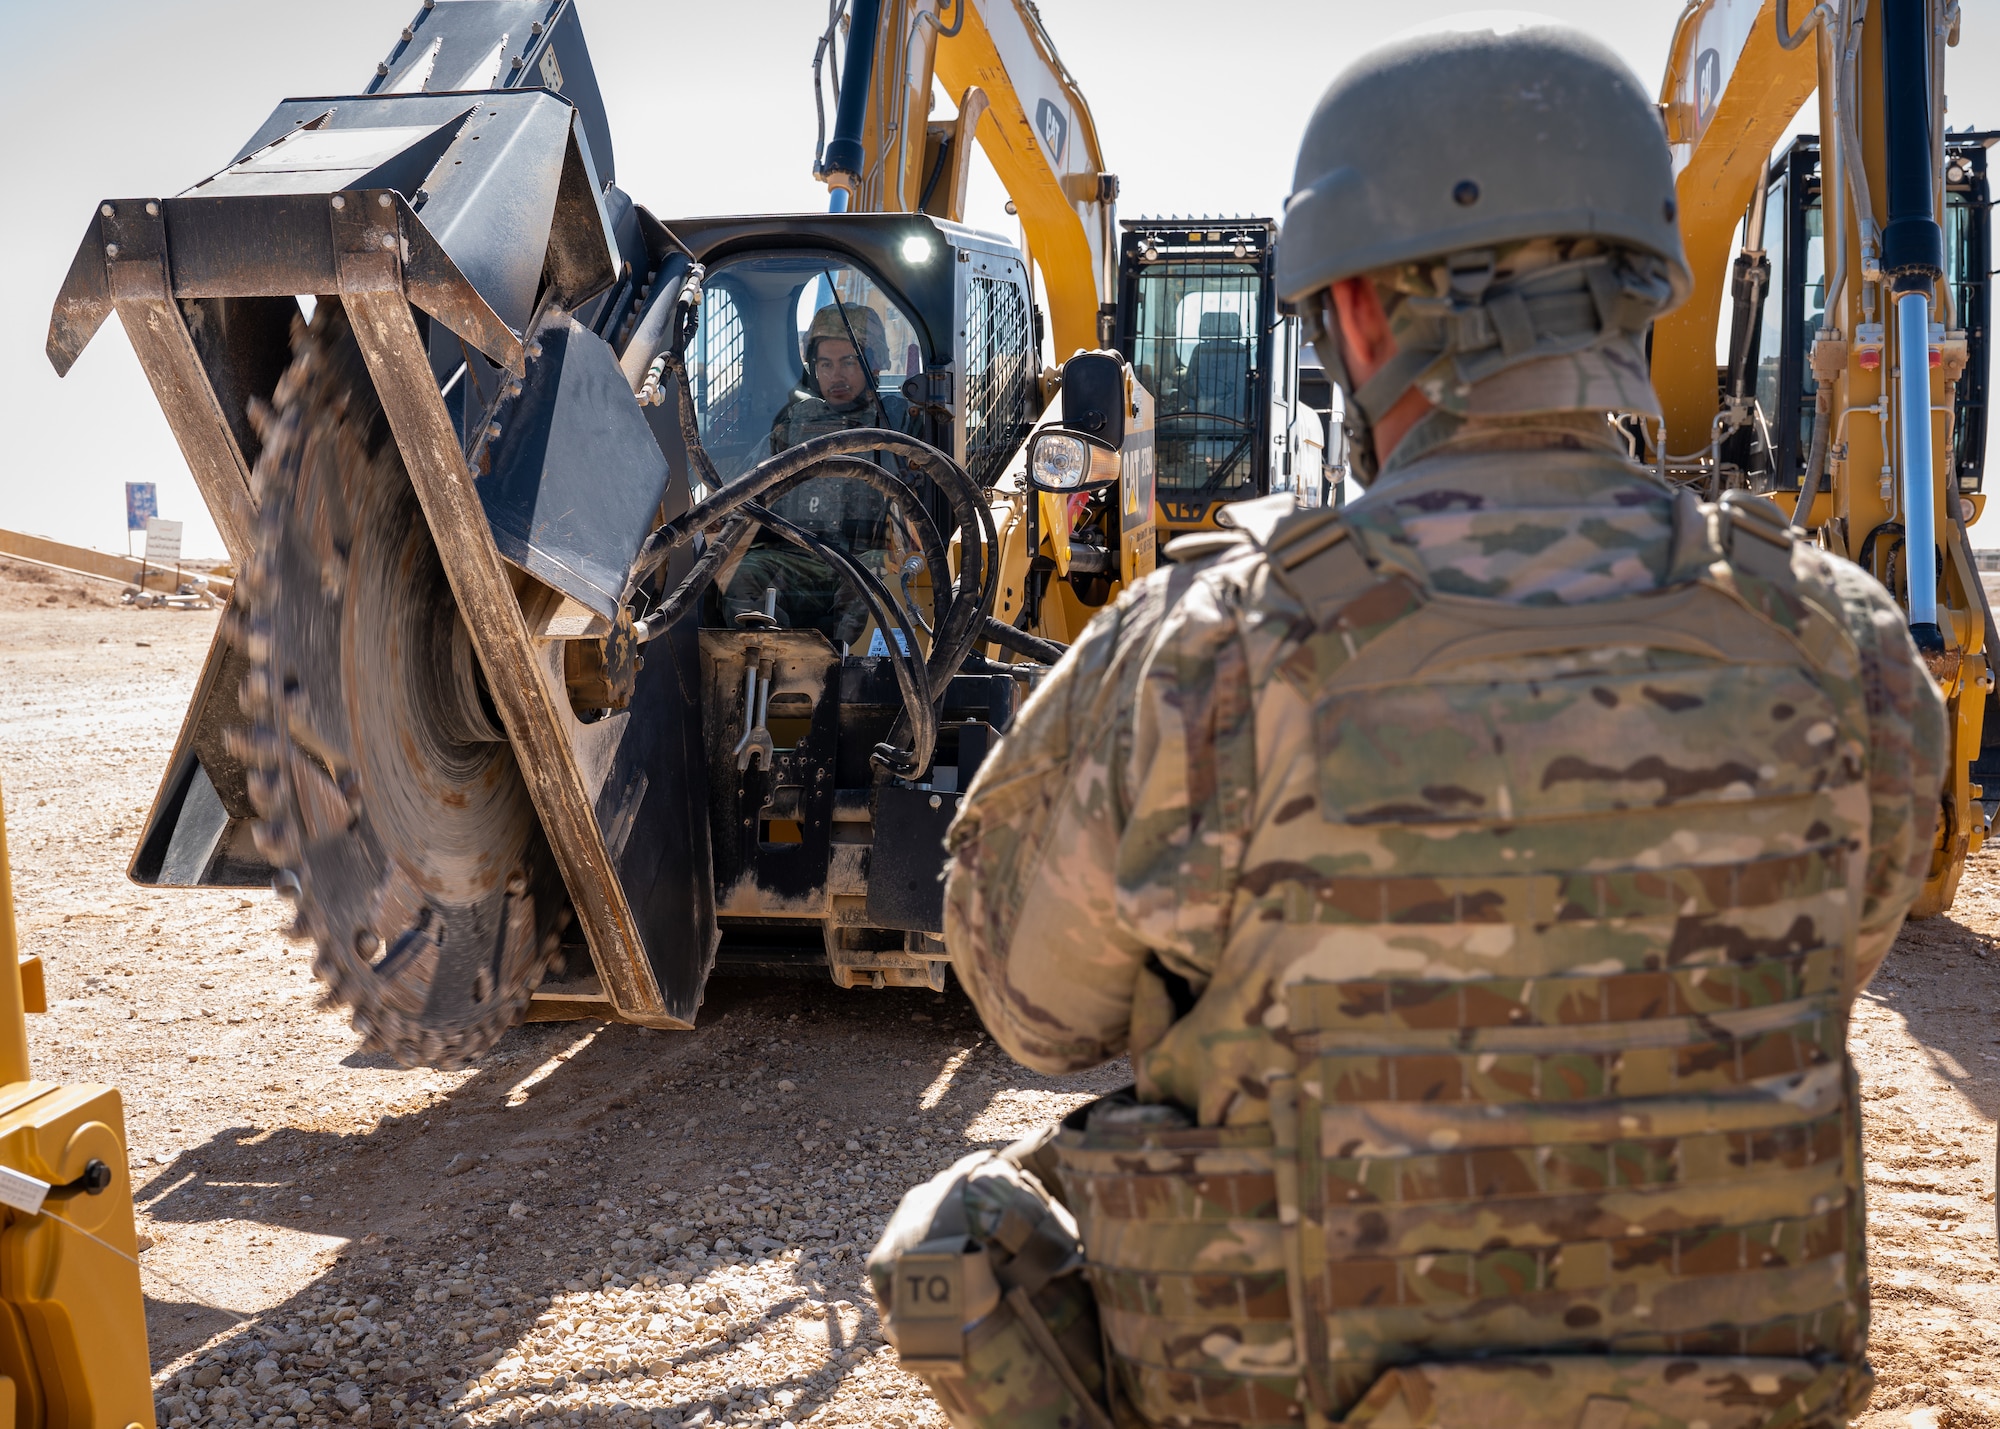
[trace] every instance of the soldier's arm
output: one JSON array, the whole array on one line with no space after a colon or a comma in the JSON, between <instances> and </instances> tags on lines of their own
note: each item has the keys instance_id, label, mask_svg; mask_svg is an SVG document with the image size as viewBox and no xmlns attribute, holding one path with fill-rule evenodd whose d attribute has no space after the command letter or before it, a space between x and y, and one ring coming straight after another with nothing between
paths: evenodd
<instances>
[{"instance_id":1,"label":"soldier's arm","mask_svg":"<svg viewBox=\"0 0 2000 1429\"><path fill-rule=\"evenodd\" d=\"M1120 918L1115 869L1125 820L1119 765L1151 630L1157 625L1161 594L1150 582L1093 621L1070 654L1020 711L1006 738L983 765L947 838L953 853L946 891L945 936L955 969L993 1036L1010 1055L1031 1068L1053 1074L1086 1069L1120 1055L1126 1048L1134 984L1150 950Z\"/></svg>"},{"instance_id":2,"label":"soldier's arm","mask_svg":"<svg viewBox=\"0 0 2000 1429\"><path fill-rule=\"evenodd\" d=\"M1857 949L1857 985L1866 985L1886 955L1926 877L1941 803L1948 750L1945 705L1908 635L1907 616L1882 587L1857 566L1831 558L1824 565L1861 652L1868 710L1868 783L1871 806L1869 838Z\"/></svg>"}]
</instances>

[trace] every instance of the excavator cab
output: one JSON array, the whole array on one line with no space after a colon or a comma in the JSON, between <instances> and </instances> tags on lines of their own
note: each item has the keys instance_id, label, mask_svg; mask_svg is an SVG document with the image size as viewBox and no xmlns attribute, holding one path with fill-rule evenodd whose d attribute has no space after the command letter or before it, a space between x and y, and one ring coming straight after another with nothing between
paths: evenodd
<instances>
[{"instance_id":1,"label":"excavator cab","mask_svg":"<svg viewBox=\"0 0 2000 1429\"><path fill-rule=\"evenodd\" d=\"M1739 272L1759 272L1752 242L1755 218L1761 217L1762 276L1752 282L1736 281L1725 389L1741 389L1749 419L1721 444L1720 482L1763 492L1799 493L1814 437L1816 383L1810 358L1826 305L1821 147L1817 136L1804 135L1774 158L1762 195L1762 215L1745 215L1746 257L1737 259ZM1950 425L1953 484L1959 497L1977 502L1983 487L1989 381L1992 247L1988 149L2000 132L1968 133L1946 136L1945 268L1952 306L1938 332L1937 362L1957 370ZM1871 543L1859 532L1873 572L1895 589L1900 531L1884 531ZM1877 420L1873 408L1837 415L1828 442L1837 460L1852 422ZM1855 344L1865 349L1871 337L1865 331L1854 334ZM1880 330L1872 336L1881 362Z\"/></svg>"},{"instance_id":2,"label":"excavator cab","mask_svg":"<svg viewBox=\"0 0 2000 1429\"><path fill-rule=\"evenodd\" d=\"M1750 420L1722 443L1719 481L1799 499L1818 418L1812 352L1824 319L1826 291L1821 145L1816 135L1801 136L1774 159L1762 195L1762 265L1751 250L1737 260L1738 272L1759 275L1751 284L1738 277L1724 388L1742 393ZM1950 307L1933 333L1934 362L1954 376L1949 430L1950 493L1958 508L1948 514L1962 534L1982 509L1991 359L1992 205L1987 156L2000 131L1954 133L1945 137L1945 275ZM1908 598L1904 526L1893 518L1843 535L1860 562L1900 599ZM2000 697L1989 691L1971 780L1985 791L1988 815L2000 810ZM1861 407L1834 414L1828 449L1833 460L1844 460L1853 423L1881 421L1876 407ZM1987 651L2000 649L1986 592L1977 588L1964 590L1967 607L1984 612ZM1879 327L1854 333L1858 345L1876 344L1876 364L1886 360ZM1845 522L1844 513L1826 508L1824 495L1812 519ZM1940 575L1952 580L1956 563L1945 562ZM1753 215L1745 215L1745 238L1751 237Z\"/></svg>"},{"instance_id":3,"label":"excavator cab","mask_svg":"<svg viewBox=\"0 0 2000 1429\"><path fill-rule=\"evenodd\" d=\"M1124 222L1114 343L1155 398L1158 516L1161 542L1192 530L1213 529L1222 504L1290 490L1302 505L1318 505L1324 495L1324 419L1300 398L1300 322L1276 311L1272 264L1276 224L1268 219L1199 220L1145 219Z\"/></svg>"}]
</instances>

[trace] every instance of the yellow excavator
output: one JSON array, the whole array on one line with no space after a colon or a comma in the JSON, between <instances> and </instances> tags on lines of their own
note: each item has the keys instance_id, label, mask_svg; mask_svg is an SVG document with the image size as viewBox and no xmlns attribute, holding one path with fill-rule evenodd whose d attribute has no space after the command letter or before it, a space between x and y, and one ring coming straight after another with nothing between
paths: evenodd
<instances>
[{"instance_id":1,"label":"yellow excavator","mask_svg":"<svg viewBox=\"0 0 2000 1429\"><path fill-rule=\"evenodd\" d=\"M1822 546L1864 566L1893 591L1948 705L1952 756L1937 840L1916 917L1950 908L1965 862L1986 834L1983 785L2000 792L2000 720L1993 715L1995 628L1967 531L1983 509L1991 253L1986 132L1950 133L1945 121L1945 59L1960 30L1957 0L1694 0L1679 18L1659 102L1676 159L1679 214L1696 284L1692 300L1655 326L1652 366L1666 421L1648 446L1666 474L1713 497L1732 486L1771 496ZM1819 129L1772 153L1798 111L1817 93ZM1722 362L1716 359L1726 295L1730 319Z\"/></svg>"},{"instance_id":2,"label":"yellow excavator","mask_svg":"<svg viewBox=\"0 0 2000 1429\"><path fill-rule=\"evenodd\" d=\"M1120 182L1106 167L1091 111L1032 7L1017 0L846 0L834 6L814 64L816 99L841 25L846 26L845 63L831 73L836 110L830 141L823 130L814 172L828 187L832 212L928 213L945 222L963 223L974 144L982 146L1020 220L1030 292L1039 273L1052 351L1069 361L1041 373L1043 415L1031 443L989 487L1001 552L1002 594L995 618L1047 640L1066 644L1123 585L1152 569L1156 560L1153 396L1112 349L1120 252L1115 211ZM949 122L930 118L935 85L956 97L956 114ZM1034 349L1042 351L1044 313L1036 306Z\"/></svg>"},{"instance_id":3,"label":"yellow excavator","mask_svg":"<svg viewBox=\"0 0 2000 1429\"><path fill-rule=\"evenodd\" d=\"M121 1095L114 1088L97 1085L62 1086L34 1079L30 1070L26 1014L47 1011L40 959L19 955L5 838L4 813L0 813L0 1429L151 1429L155 1421Z\"/></svg>"},{"instance_id":4,"label":"yellow excavator","mask_svg":"<svg viewBox=\"0 0 2000 1429\"><path fill-rule=\"evenodd\" d=\"M841 24L847 27L845 69L833 72L834 134L822 134L815 167L836 212L927 213L947 222L963 222L973 145L982 147L1018 216L1030 278L1046 294L1049 345L1062 367L1045 370L1046 427L1065 428L1058 395L1067 389L1077 420L1095 422L1108 405L1076 396L1079 381L1097 392L1115 383L1097 355L1071 373L1068 360L1093 350L1124 362L1126 430L1120 443L1091 427L1099 449L1124 448L1113 493L1108 461L1090 478L1081 472L1074 424L1048 450L1065 454L1062 466L1037 465L1027 450L997 483L1005 594L999 616L1050 640L1066 642L1175 535L1213 527L1227 503L1286 490L1312 505L1324 495L1322 418L1300 399L1298 320L1277 312L1270 269L1276 224L1267 218L1117 220L1118 180L1109 170L1089 107L1032 5L1019 0L837 0L815 61L816 96L825 115L822 86ZM932 118L932 96L940 86L957 109L949 120Z\"/></svg>"}]
</instances>

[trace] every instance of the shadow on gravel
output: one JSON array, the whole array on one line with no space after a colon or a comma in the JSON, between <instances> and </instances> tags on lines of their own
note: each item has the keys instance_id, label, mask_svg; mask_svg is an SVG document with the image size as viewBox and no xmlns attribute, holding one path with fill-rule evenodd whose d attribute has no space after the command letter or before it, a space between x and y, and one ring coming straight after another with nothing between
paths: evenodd
<instances>
[{"instance_id":1,"label":"shadow on gravel","mask_svg":"<svg viewBox=\"0 0 2000 1429\"><path fill-rule=\"evenodd\" d=\"M1912 1037L1923 1046L1937 1074L1990 1119L2000 1119L2000 950L2000 944L1944 915L1907 924L1868 990L1881 1006L1904 1017ZM1864 1087L1864 1093L1881 1113L1886 1087Z\"/></svg>"},{"instance_id":2,"label":"shadow on gravel","mask_svg":"<svg viewBox=\"0 0 2000 1429\"><path fill-rule=\"evenodd\" d=\"M777 1423L779 1390L816 1400L877 1348L859 1264L876 1235L868 1211L788 1228L796 1259L775 1239L777 1211L696 1226L689 1238L732 1234L788 1286L772 1303L738 1305L703 1288L731 1277L740 1259L688 1260L685 1247L641 1238L650 1224L697 1222L687 1201L669 1209L663 1193L759 1181L800 1202L814 1176L836 1183L823 1197L865 1189L876 1209L931 1173L904 1147L921 1131L947 1160L969 1149L968 1132L994 1102L1000 1081L1058 1086L1002 1066L990 1043L981 1044L988 1073L974 1076L966 1060L979 1024L960 993L848 992L810 982L715 982L695 1032L663 1033L596 1023L541 1023L518 1028L460 1085L362 1130L235 1127L174 1158L139 1196L154 1222L187 1230L230 1220L323 1238L325 1265L308 1287L231 1331L229 1318L152 1281L148 1315L156 1367L208 1348L160 1391L161 1429L290 1429L348 1423L372 1427L512 1423L538 1417L530 1397L482 1405L470 1380L534 1333L536 1317L603 1286L606 1312L638 1325L667 1281L688 1281L721 1327L674 1338L652 1374L604 1339L562 1378L591 1383L590 1423L670 1425L708 1408L714 1422ZM772 1359L768 1381L740 1387L744 1396L658 1406L681 1379L812 1300L824 1307L825 1343L810 1374ZM868 1144L847 1170L833 1171L852 1137ZM345 1067L386 1066L386 1059L355 1053ZM562 1388L544 1375L539 1394Z\"/></svg>"}]
</instances>

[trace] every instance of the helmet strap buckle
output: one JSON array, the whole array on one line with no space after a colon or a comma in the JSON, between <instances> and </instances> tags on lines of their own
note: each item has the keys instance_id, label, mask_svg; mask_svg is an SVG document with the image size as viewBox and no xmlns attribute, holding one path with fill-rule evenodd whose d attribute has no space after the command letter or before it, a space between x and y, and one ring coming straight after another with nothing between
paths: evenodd
<instances>
[{"instance_id":1,"label":"helmet strap buckle","mask_svg":"<svg viewBox=\"0 0 2000 1429\"><path fill-rule=\"evenodd\" d=\"M1464 250L1448 255L1445 260L1449 281L1449 291L1452 298L1462 302L1479 303L1495 276L1497 255L1494 249Z\"/></svg>"}]
</instances>

